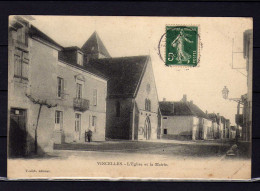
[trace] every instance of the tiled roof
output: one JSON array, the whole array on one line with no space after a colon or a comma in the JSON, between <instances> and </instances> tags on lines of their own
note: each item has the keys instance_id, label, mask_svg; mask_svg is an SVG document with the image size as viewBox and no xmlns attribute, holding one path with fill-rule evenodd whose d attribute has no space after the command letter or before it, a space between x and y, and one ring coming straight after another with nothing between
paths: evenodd
<instances>
[{"instance_id":1,"label":"tiled roof","mask_svg":"<svg viewBox=\"0 0 260 191\"><path fill-rule=\"evenodd\" d=\"M103 73L107 76L109 77L108 84L108 96L111 97L122 97L127 98L136 96L135 95L135 93L139 85L139 81L142 79L143 75L143 71L145 70L149 56L135 56L131 57L122 57L114 58L94 59L90 60L90 62L85 66L91 66L95 68L97 70Z\"/></svg>"},{"instance_id":2,"label":"tiled roof","mask_svg":"<svg viewBox=\"0 0 260 191\"><path fill-rule=\"evenodd\" d=\"M103 73L100 71L96 69L92 66L91 65L85 66L87 65L82 66L77 64L75 64L68 62L68 61L65 55L63 54L59 54L59 60L62 61L68 65L75 66L73 67L79 68L86 71L91 73L97 76L101 77L105 79L108 79L108 76L107 76Z\"/></svg>"},{"instance_id":3,"label":"tiled roof","mask_svg":"<svg viewBox=\"0 0 260 191\"><path fill-rule=\"evenodd\" d=\"M159 102L160 108L162 115L169 116L193 116L202 117L208 119L210 118L196 105L192 103L188 102L181 102L183 101L177 102L171 102L161 101L163 102Z\"/></svg>"},{"instance_id":4,"label":"tiled roof","mask_svg":"<svg viewBox=\"0 0 260 191\"><path fill-rule=\"evenodd\" d=\"M96 54L100 53L106 57L111 57L103 43L97 33L98 32L94 32L81 48L85 55L90 54Z\"/></svg>"},{"instance_id":5,"label":"tiled roof","mask_svg":"<svg viewBox=\"0 0 260 191\"><path fill-rule=\"evenodd\" d=\"M41 39L46 42L50 43L50 44L55 46L59 48L62 48L62 46L60 45L51 38L45 34L37 28L35 26L31 25L31 27L29 29L29 35L32 37L36 37Z\"/></svg>"}]
</instances>

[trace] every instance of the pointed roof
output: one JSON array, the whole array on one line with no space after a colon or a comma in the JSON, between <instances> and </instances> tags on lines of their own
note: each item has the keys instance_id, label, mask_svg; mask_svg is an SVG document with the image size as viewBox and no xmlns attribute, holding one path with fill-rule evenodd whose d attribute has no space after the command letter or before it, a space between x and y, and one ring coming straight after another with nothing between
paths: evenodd
<instances>
[{"instance_id":1,"label":"pointed roof","mask_svg":"<svg viewBox=\"0 0 260 191\"><path fill-rule=\"evenodd\" d=\"M167 116L194 116L201 117L207 119L209 119L209 117L196 105L190 102L185 102L181 101L177 102L165 101L161 101L163 102L159 102L159 104L162 115Z\"/></svg>"},{"instance_id":2,"label":"pointed roof","mask_svg":"<svg viewBox=\"0 0 260 191\"><path fill-rule=\"evenodd\" d=\"M101 54L105 56L105 57L109 57L109 58L111 57L103 43L100 38L96 31L95 31L84 44L81 49L82 49L82 51L86 54Z\"/></svg>"}]
</instances>

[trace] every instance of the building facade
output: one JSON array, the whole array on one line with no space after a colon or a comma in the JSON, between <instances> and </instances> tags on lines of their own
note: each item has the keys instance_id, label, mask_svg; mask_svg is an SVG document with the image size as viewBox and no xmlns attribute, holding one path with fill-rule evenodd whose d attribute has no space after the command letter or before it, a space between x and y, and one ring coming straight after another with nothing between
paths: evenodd
<instances>
[{"instance_id":1,"label":"building facade","mask_svg":"<svg viewBox=\"0 0 260 191\"><path fill-rule=\"evenodd\" d=\"M159 108L157 92L153 73L151 60L149 56L134 56L132 57L109 58L97 59L90 59L89 64L90 65L103 72L110 77L108 81L107 111L106 136L109 139L143 140L157 139L158 129L161 125L158 123L159 113Z\"/></svg>"},{"instance_id":2,"label":"building facade","mask_svg":"<svg viewBox=\"0 0 260 191\"><path fill-rule=\"evenodd\" d=\"M160 109L162 117L162 121L161 134L162 138L169 139L179 139L198 140L205 139L203 140L212 139L213 134L213 130L211 121L205 113L197 106L192 102L188 102L185 94L181 101L177 102L167 101L165 100L159 103L160 105Z\"/></svg>"},{"instance_id":3,"label":"building facade","mask_svg":"<svg viewBox=\"0 0 260 191\"><path fill-rule=\"evenodd\" d=\"M94 68L99 71L108 76L107 107L106 130L106 138L111 139L142 140L157 139L158 129L160 125L158 121L159 115L159 108L158 99L154 76L153 72L151 59L150 56L137 56L112 58L98 35L95 31L84 44L82 49L85 53L85 66L88 67Z\"/></svg>"},{"instance_id":4,"label":"building facade","mask_svg":"<svg viewBox=\"0 0 260 191\"><path fill-rule=\"evenodd\" d=\"M107 78L99 72L91 68L87 68L83 66L84 56L82 50L75 48L64 48L28 22L20 17L17 17L10 20L9 33L8 56L8 115L8 119L9 155L26 155L36 150L38 154L47 152L51 152L55 143L85 142L85 132L90 129L93 133L93 140L105 140L106 106L107 82Z\"/></svg>"}]
</instances>

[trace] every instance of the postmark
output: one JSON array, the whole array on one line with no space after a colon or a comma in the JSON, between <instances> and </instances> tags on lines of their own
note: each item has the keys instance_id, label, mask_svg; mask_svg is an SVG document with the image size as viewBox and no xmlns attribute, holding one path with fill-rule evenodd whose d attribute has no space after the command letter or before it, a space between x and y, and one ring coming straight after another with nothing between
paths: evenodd
<instances>
[{"instance_id":1,"label":"postmark","mask_svg":"<svg viewBox=\"0 0 260 191\"><path fill-rule=\"evenodd\" d=\"M200 41L199 30L199 26L171 25L166 25L165 30L166 28L166 32L161 36L158 47L158 53L161 59L165 64L166 66L189 67L194 67L198 66L200 59L200 49L202 45Z\"/></svg>"}]
</instances>

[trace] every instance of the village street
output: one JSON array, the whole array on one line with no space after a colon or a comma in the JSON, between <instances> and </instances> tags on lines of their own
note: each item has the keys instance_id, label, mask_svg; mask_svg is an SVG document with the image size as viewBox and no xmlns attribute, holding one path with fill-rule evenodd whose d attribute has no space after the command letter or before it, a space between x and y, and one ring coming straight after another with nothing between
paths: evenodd
<instances>
[{"instance_id":1,"label":"village street","mask_svg":"<svg viewBox=\"0 0 260 191\"><path fill-rule=\"evenodd\" d=\"M167 140L157 140L155 141L116 141L94 142L82 144L69 144L55 145L54 151L49 153L44 157L32 156L24 160L14 160L10 159L8 165L14 165L19 162L19 168L15 170L17 172L28 171L30 176L45 177L51 176L51 173L55 173L57 177L73 176L74 178L79 177L96 177L113 178L118 179L118 177L124 178L129 177L128 171L131 171L133 177L149 177L152 179L159 176L161 178L178 178L189 179L196 178L229 179L246 178L250 176L250 159L244 156L240 157L236 156L228 157L226 153L234 142L226 141L189 141ZM41 171L41 174L36 174L37 171Z\"/></svg>"},{"instance_id":2,"label":"village street","mask_svg":"<svg viewBox=\"0 0 260 191\"><path fill-rule=\"evenodd\" d=\"M190 141L168 140L155 140L151 141L113 141L97 142L93 142L82 144L62 144L53 146L55 149L53 153L51 153L52 156L65 157L74 151L74 155L85 157L91 150L91 155L96 152L100 155L104 154L106 156L111 155L111 153L140 153L148 155L159 155L173 157L178 157L185 158L190 157L194 158L217 157L222 157L226 155L226 153L234 143L234 141L226 140L219 140L203 141L205 140L197 141ZM244 158L246 156L239 156Z\"/></svg>"}]
</instances>

